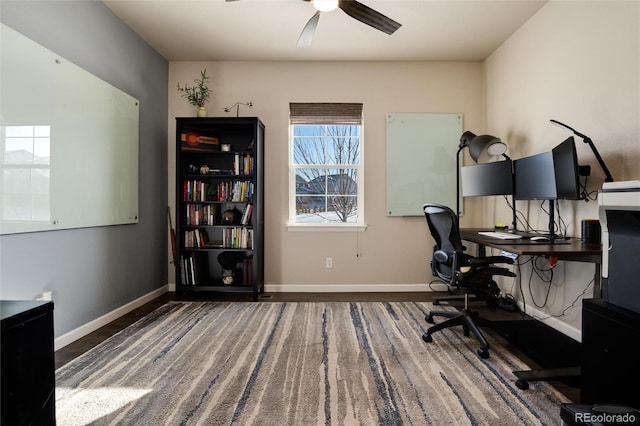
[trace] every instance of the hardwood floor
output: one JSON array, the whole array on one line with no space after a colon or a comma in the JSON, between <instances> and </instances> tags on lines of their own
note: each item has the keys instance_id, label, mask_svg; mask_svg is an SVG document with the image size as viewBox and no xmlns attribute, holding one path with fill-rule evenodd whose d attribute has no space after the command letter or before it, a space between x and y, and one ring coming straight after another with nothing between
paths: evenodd
<instances>
[{"instance_id":1,"label":"hardwood floor","mask_svg":"<svg viewBox=\"0 0 640 426\"><path fill-rule=\"evenodd\" d=\"M79 356L164 304L175 299L175 294L171 292L163 295L117 319L103 327L77 340L55 352L55 365L57 369ZM438 292L406 292L391 293L264 293L260 295L260 301L265 302L361 302L404 301L430 302L445 294ZM509 312L489 306L482 302L474 302L473 308L481 317L489 321L503 322L508 321L526 321L531 319L519 313ZM498 340L521 359L531 368L541 368L538 364L528 357L512 344L502 335L487 327L482 327L483 332ZM192 297L187 300L214 300L237 301L251 301L251 296L228 293L217 293L203 298ZM553 385L574 403L579 403L579 389L575 385L553 381ZM463 302L454 301L447 303L460 308Z\"/></svg>"}]
</instances>

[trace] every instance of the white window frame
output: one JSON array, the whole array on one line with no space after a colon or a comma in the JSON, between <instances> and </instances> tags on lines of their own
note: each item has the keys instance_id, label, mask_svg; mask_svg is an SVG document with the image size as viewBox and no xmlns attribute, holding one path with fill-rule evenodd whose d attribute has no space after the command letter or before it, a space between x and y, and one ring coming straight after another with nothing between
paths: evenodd
<instances>
[{"instance_id":1,"label":"white window frame","mask_svg":"<svg viewBox=\"0 0 640 426\"><path fill-rule=\"evenodd\" d=\"M303 123L289 123L289 146L288 153L289 175L289 216L287 226L290 231L362 231L366 230L364 204L364 124L361 118L360 122L355 124L360 127L359 132L359 164L349 165L322 164L305 165L301 167L324 169L352 168L356 171L357 179L356 186L357 220L352 222L296 223L296 170L300 167L294 163L294 128L296 124L305 124ZM330 116L327 121L323 123L306 123L313 125L335 125L346 124L335 120L332 122Z\"/></svg>"}]
</instances>

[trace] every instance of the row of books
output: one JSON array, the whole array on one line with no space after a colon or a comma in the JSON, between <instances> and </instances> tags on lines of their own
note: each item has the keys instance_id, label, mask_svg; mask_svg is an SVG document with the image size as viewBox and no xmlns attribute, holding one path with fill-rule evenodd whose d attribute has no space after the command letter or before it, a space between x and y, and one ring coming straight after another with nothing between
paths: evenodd
<instances>
[{"instance_id":1,"label":"row of books","mask_svg":"<svg viewBox=\"0 0 640 426\"><path fill-rule=\"evenodd\" d=\"M201 284L203 275L204 275L199 267L200 266L196 260L195 256L181 256L181 284L186 286L187 285L191 286Z\"/></svg>"},{"instance_id":2,"label":"row of books","mask_svg":"<svg viewBox=\"0 0 640 426\"><path fill-rule=\"evenodd\" d=\"M253 156L248 154L242 154L236 153L234 159L234 174L239 175L249 176L253 174L254 163Z\"/></svg>"},{"instance_id":3,"label":"row of books","mask_svg":"<svg viewBox=\"0 0 640 426\"><path fill-rule=\"evenodd\" d=\"M231 227L233 228L224 228L222 234L222 248L231 248L248 249L252 249L253 245L253 229L247 228Z\"/></svg>"},{"instance_id":4,"label":"row of books","mask_svg":"<svg viewBox=\"0 0 640 426\"><path fill-rule=\"evenodd\" d=\"M197 229L184 231L184 248L223 248L246 249L252 249L253 245L253 229L242 227L230 227L222 229L222 236L221 240L210 240L207 231L199 228Z\"/></svg>"},{"instance_id":5,"label":"row of books","mask_svg":"<svg viewBox=\"0 0 640 426\"><path fill-rule=\"evenodd\" d=\"M254 183L250 181L237 181L207 182L196 180L185 180L183 183L183 201L188 202L203 202L207 201L216 202L223 202L227 201L234 202L246 202L252 200L254 192Z\"/></svg>"},{"instance_id":6,"label":"row of books","mask_svg":"<svg viewBox=\"0 0 640 426\"><path fill-rule=\"evenodd\" d=\"M185 225L192 226L208 226L217 225L221 223L219 211L221 206L214 204L189 204L186 209L186 218ZM251 225L252 223L253 204L247 203L244 208L240 220L240 225Z\"/></svg>"},{"instance_id":7,"label":"row of books","mask_svg":"<svg viewBox=\"0 0 640 426\"><path fill-rule=\"evenodd\" d=\"M195 229L193 230L188 230L184 232L184 244L185 248L203 248L210 245L209 237L205 229Z\"/></svg>"},{"instance_id":8,"label":"row of books","mask_svg":"<svg viewBox=\"0 0 640 426\"><path fill-rule=\"evenodd\" d=\"M194 226L205 225L215 225L219 223L219 205L211 204L189 204L186 209L186 225Z\"/></svg>"}]
</instances>

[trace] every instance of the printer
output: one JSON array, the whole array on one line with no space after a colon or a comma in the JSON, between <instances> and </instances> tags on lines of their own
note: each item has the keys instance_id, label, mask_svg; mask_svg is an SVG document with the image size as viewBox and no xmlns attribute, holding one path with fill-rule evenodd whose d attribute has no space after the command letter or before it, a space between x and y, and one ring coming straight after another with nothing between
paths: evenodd
<instances>
[{"instance_id":1,"label":"printer","mask_svg":"<svg viewBox=\"0 0 640 426\"><path fill-rule=\"evenodd\" d=\"M598 196L599 212L599 220L601 225L603 253L602 270L603 299L610 303L640 314L640 180L633 181L613 182L605 182Z\"/></svg>"}]
</instances>

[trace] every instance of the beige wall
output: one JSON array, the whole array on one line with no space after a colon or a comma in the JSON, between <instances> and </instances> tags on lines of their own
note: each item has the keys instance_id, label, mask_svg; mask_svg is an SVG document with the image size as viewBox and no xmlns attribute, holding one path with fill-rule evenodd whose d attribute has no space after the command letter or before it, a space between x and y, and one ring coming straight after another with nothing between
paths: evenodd
<instances>
[{"instance_id":1,"label":"beige wall","mask_svg":"<svg viewBox=\"0 0 640 426\"><path fill-rule=\"evenodd\" d=\"M483 115L483 76L481 63L301 62L193 62L169 64L169 200L173 205L175 182L174 150L175 116L194 116L195 110L174 90L177 83L191 83L204 67L212 78L213 99L208 106L209 116L235 116L235 112L226 114L222 109L237 102L253 101L253 108L240 107L240 116L259 116L266 126L265 278L267 289L304 291L349 290L428 290L427 283L432 279L428 266L432 243L423 217L405 218L386 217L386 126L385 115L390 112L452 112L464 114L464 128L478 133L482 131ZM288 102L363 102L364 108L365 216L367 228L365 232L297 232L288 230ZM333 257L333 269L325 269L325 257Z\"/></svg>"},{"instance_id":2,"label":"beige wall","mask_svg":"<svg viewBox=\"0 0 640 426\"><path fill-rule=\"evenodd\" d=\"M636 1L552 1L546 5L486 60L486 129L490 133L503 138L508 142L510 156L517 158L549 150L569 136L569 132L550 124L549 119L561 121L592 138L616 181L640 179L640 110L639 106L640 92L640 3ZM522 287L528 310L540 317L552 316L547 322L575 338L580 338L581 294L593 278L593 269L591 265L562 261L554 271L553 283L550 287L534 276L529 283L529 264L522 267ZM597 201L560 201L562 217L569 228L569 235L580 236L581 219L598 218ZM596 190L602 186L604 176L588 146L576 137L579 163L592 165L592 174L589 179L589 190ZM517 205L539 229L545 229L546 217L540 210L540 202L519 201ZM498 201L484 206L488 221L502 220L508 213L505 203ZM505 287L519 293L509 281ZM587 298L593 294L590 287L586 292ZM541 307L550 288L548 301Z\"/></svg>"}]
</instances>

